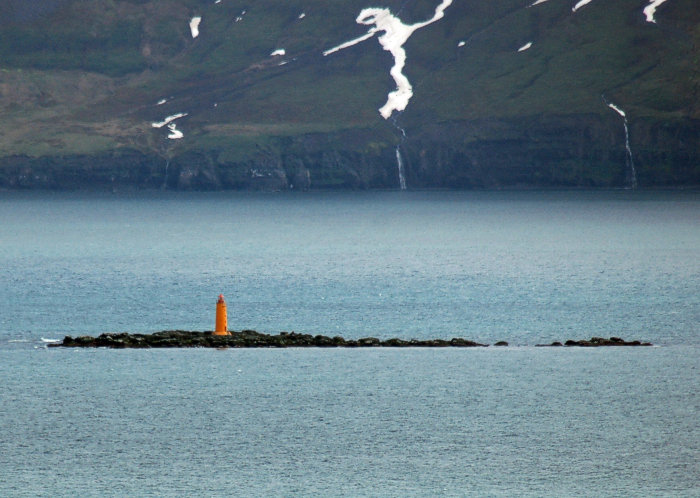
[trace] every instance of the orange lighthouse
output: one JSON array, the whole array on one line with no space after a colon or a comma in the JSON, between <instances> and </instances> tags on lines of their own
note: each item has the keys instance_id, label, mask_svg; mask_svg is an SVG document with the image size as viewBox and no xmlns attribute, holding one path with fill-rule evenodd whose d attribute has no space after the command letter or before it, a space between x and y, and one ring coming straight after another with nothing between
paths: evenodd
<instances>
[{"instance_id":1,"label":"orange lighthouse","mask_svg":"<svg viewBox=\"0 0 700 498\"><path fill-rule=\"evenodd\" d=\"M222 294L220 294L217 302L216 311L216 321L215 330L213 335L230 335L227 328L227 313L226 304L224 298Z\"/></svg>"}]
</instances>

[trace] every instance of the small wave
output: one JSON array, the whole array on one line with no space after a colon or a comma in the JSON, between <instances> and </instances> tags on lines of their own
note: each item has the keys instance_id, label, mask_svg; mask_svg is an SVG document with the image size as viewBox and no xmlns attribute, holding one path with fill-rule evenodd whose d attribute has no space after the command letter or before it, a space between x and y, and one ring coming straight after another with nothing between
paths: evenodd
<instances>
[{"instance_id":1,"label":"small wave","mask_svg":"<svg viewBox=\"0 0 700 498\"><path fill-rule=\"evenodd\" d=\"M42 337L41 340L42 342L47 343L57 343L62 341L59 339L51 339Z\"/></svg>"},{"instance_id":2,"label":"small wave","mask_svg":"<svg viewBox=\"0 0 700 498\"><path fill-rule=\"evenodd\" d=\"M25 339L11 339L7 341L9 342L7 343L26 343L30 342L29 340Z\"/></svg>"}]
</instances>

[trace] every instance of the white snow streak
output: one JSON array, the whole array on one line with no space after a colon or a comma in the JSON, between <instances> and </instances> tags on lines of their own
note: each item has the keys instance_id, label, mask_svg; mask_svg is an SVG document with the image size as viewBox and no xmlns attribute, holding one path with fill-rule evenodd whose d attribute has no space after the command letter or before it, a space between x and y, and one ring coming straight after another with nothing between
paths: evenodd
<instances>
[{"instance_id":1,"label":"white snow streak","mask_svg":"<svg viewBox=\"0 0 700 498\"><path fill-rule=\"evenodd\" d=\"M277 49L270 53L270 56L283 56L286 54L286 50L284 49Z\"/></svg>"},{"instance_id":2,"label":"white snow streak","mask_svg":"<svg viewBox=\"0 0 700 498\"><path fill-rule=\"evenodd\" d=\"M655 17L655 13L657 8L667 0L650 0L649 4L643 9L643 12L646 17L646 21L652 23L656 23Z\"/></svg>"},{"instance_id":3,"label":"white snow streak","mask_svg":"<svg viewBox=\"0 0 700 498\"><path fill-rule=\"evenodd\" d=\"M358 38L349 41L323 52L325 56L354 45L372 37L378 32L385 32L377 38L383 49L390 52L394 58L394 64L390 71L391 75L396 83L397 87L395 91L389 93L386 104L379 109L380 114L386 119L390 117L393 111L403 111L406 107L413 94L410 82L402 72L406 62L406 53L403 46L411 35L417 30L426 26L444 17L444 10L450 6L453 0L443 0L435 9L433 17L429 20L411 25L406 25L398 18L393 15L389 9L383 8L367 8L362 10L356 20L357 23L372 26L366 34Z\"/></svg>"},{"instance_id":4,"label":"white snow streak","mask_svg":"<svg viewBox=\"0 0 700 498\"><path fill-rule=\"evenodd\" d=\"M176 129L176 125L177 124L173 123L168 125L168 129L171 131L167 137L169 139L180 139L184 137L184 136L182 132Z\"/></svg>"},{"instance_id":5,"label":"white snow streak","mask_svg":"<svg viewBox=\"0 0 700 498\"><path fill-rule=\"evenodd\" d=\"M372 28L364 35L355 39L349 41L330 49L323 52L323 55L326 56L359 43L370 38L377 32L377 28Z\"/></svg>"},{"instance_id":6,"label":"white snow streak","mask_svg":"<svg viewBox=\"0 0 700 498\"><path fill-rule=\"evenodd\" d=\"M591 2L593 0L581 0L572 8L572 12L576 12L577 10Z\"/></svg>"},{"instance_id":7,"label":"white snow streak","mask_svg":"<svg viewBox=\"0 0 700 498\"><path fill-rule=\"evenodd\" d=\"M607 103L607 104L609 108L610 108L617 112L620 116L624 118L626 117L626 113L621 109L614 104L610 102Z\"/></svg>"},{"instance_id":8,"label":"white snow streak","mask_svg":"<svg viewBox=\"0 0 700 498\"><path fill-rule=\"evenodd\" d=\"M656 9L668 0L648 0L648 4L643 10L647 22L656 23L655 16ZM593 0L579 0L572 9L572 12L575 12L584 6L590 3ZM543 3L549 0L536 0L536 1L527 7L532 7Z\"/></svg>"},{"instance_id":9,"label":"white snow streak","mask_svg":"<svg viewBox=\"0 0 700 498\"><path fill-rule=\"evenodd\" d=\"M191 19L189 24L191 32L191 34L193 39L199 36L199 25L202 19L200 16L196 16Z\"/></svg>"},{"instance_id":10,"label":"white snow streak","mask_svg":"<svg viewBox=\"0 0 700 498\"><path fill-rule=\"evenodd\" d=\"M162 127L167 125L173 121L180 118L184 117L188 115L187 113L179 113L166 117L163 121L159 122L153 122L152 125L155 128L162 128Z\"/></svg>"},{"instance_id":11,"label":"white snow streak","mask_svg":"<svg viewBox=\"0 0 700 498\"><path fill-rule=\"evenodd\" d=\"M522 52L531 48L532 44L532 42L529 42L519 48L517 51L518 52Z\"/></svg>"}]
</instances>

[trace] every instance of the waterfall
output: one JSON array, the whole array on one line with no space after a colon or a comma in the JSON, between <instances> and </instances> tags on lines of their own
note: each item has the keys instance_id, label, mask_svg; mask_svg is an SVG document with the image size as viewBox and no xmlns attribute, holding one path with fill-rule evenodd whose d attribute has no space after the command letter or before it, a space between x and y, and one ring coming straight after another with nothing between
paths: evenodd
<instances>
[{"instance_id":1,"label":"waterfall","mask_svg":"<svg viewBox=\"0 0 700 498\"><path fill-rule=\"evenodd\" d=\"M632 189L636 189L637 183L636 171L633 160L631 148L630 149L628 122L625 115L624 120L625 141L627 156L627 163L628 169L630 176L630 185Z\"/></svg>"},{"instance_id":2,"label":"waterfall","mask_svg":"<svg viewBox=\"0 0 700 498\"><path fill-rule=\"evenodd\" d=\"M400 146L397 145L396 150L396 155L398 171L400 190L406 190L406 182L404 169L402 157L400 151Z\"/></svg>"},{"instance_id":3,"label":"waterfall","mask_svg":"<svg viewBox=\"0 0 700 498\"><path fill-rule=\"evenodd\" d=\"M607 101L604 95L602 95L603 102L611 109L623 118L623 123L625 135L626 158L626 162L628 173L628 184L631 189L637 189L637 177L630 145L628 122L624 111L613 103Z\"/></svg>"},{"instance_id":4,"label":"waterfall","mask_svg":"<svg viewBox=\"0 0 700 498\"><path fill-rule=\"evenodd\" d=\"M169 160L166 160L163 183L161 187L161 190L166 190L167 188L168 172L169 164Z\"/></svg>"},{"instance_id":5,"label":"waterfall","mask_svg":"<svg viewBox=\"0 0 700 498\"><path fill-rule=\"evenodd\" d=\"M406 190L405 170L402 157L400 151L400 147L405 141L407 139L405 129L398 125L398 121L396 116L391 116L391 121L393 125L401 134L401 139L400 143L396 147L396 154L398 173L400 190Z\"/></svg>"}]
</instances>

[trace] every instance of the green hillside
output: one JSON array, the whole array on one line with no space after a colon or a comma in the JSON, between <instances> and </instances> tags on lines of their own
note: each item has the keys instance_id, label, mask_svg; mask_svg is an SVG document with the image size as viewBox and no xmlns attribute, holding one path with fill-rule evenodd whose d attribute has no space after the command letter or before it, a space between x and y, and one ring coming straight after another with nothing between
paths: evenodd
<instances>
[{"instance_id":1,"label":"green hillside","mask_svg":"<svg viewBox=\"0 0 700 498\"><path fill-rule=\"evenodd\" d=\"M700 184L700 107L699 82L700 13L693 0L669 0L657 8L655 24L646 21L643 12L648 0L594 0L573 13L571 0L549 0L538 5L516 0L454 0L441 19L414 32L403 46L408 57L403 72L414 88L406 110L385 121L378 111L396 85L389 72L394 60L375 37L324 57L323 51L365 34L369 28L354 21L362 9L373 5L352 1L124 0L8 0L0 9L0 188L166 187L171 188L397 188L396 146L400 146L409 187L492 188L515 186L631 186L632 168L640 186ZM382 1L405 25L430 19L440 0ZM168 127L154 128L152 124L179 113L188 114L172 122L184 137L170 140ZM622 117L605 103L624 109L629 127L631 157L627 154ZM192 17L202 17L194 39L189 24ZM284 55L270 55L283 48Z\"/></svg>"}]
</instances>

